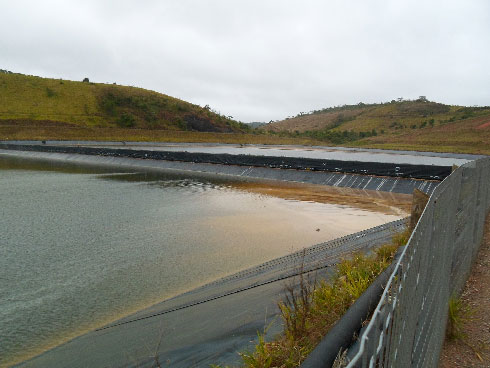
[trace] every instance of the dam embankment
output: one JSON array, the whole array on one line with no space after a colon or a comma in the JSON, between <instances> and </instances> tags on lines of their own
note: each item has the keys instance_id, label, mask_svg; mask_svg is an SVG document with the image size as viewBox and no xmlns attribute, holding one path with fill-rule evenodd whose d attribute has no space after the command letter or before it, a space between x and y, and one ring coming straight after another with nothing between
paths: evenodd
<instances>
[{"instance_id":1,"label":"dam embankment","mask_svg":"<svg viewBox=\"0 0 490 368\"><path fill-rule=\"evenodd\" d=\"M451 173L451 166L398 163L391 163L371 161L352 161L303 157L264 155L219 153L151 150L99 147L71 146L27 145L20 145L2 144L5 149L15 150L79 154L98 156L123 157L141 159L147 159L171 161L179 161L197 163L218 164L286 169L318 171L354 174L397 177L430 180L442 180Z\"/></svg>"},{"instance_id":2,"label":"dam embankment","mask_svg":"<svg viewBox=\"0 0 490 368\"><path fill-rule=\"evenodd\" d=\"M441 165L383 162L334 160L317 158L282 156L259 155L199 152L187 152L188 146L179 146L180 151L161 151L166 148L127 149L122 146L95 147L30 144L16 144L2 142L0 146L0 153L26 158L74 162L85 164L115 166L147 170L173 170L190 171L218 175L228 175L253 178L308 183L335 187L409 194L418 189L428 194L432 192L439 182L451 172L450 162L467 162L460 158L447 158ZM277 154L276 150L271 154Z\"/></svg>"}]
</instances>

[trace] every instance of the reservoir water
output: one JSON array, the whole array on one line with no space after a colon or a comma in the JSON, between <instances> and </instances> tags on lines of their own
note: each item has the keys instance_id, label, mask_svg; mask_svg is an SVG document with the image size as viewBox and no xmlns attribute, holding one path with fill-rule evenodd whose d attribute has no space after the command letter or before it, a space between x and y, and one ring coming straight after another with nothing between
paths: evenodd
<instances>
[{"instance_id":1,"label":"reservoir water","mask_svg":"<svg viewBox=\"0 0 490 368\"><path fill-rule=\"evenodd\" d=\"M402 213L378 212L366 206L349 205L344 202L320 203L305 195L295 196L301 186L297 185L285 195L276 182L274 191L268 192L264 183L259 186L229 178L207 177L192 174L119 172L107 169L37 163L0 156L0 366L7 366L33 356L79 335L160 301L221 277L305 247L400 218Z\"/></svg>"}]
</instances>

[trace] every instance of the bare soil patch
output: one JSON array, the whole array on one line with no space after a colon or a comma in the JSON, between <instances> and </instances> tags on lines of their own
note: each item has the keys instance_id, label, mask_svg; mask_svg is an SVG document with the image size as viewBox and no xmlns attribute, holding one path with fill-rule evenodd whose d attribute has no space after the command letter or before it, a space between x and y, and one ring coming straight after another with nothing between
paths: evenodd
<instances>
[{"instance_id":1,"label":"bare soil patch","mask_svg":"<svg viewBox=\"0 0 490 368\"><path fill-rule=\"evenodd\" d=\"M486 218L484 238L475 263L472 268L472 270L461 297L462 301L471 308L471 318L463 325L463 331L466 336L463 340L450 341L446 340L441 354L439 365L440 368L467 367L490 367L490 215Z\"/></svg>"},{"instance_id":2,"label":"bare soil patch","mask_svg":"<svg viewBox=\"0 0 490 368\"><path fill-rule=\"evenodd\" d=\"M477 129L481 129L490 128L490 121L488 122L478 126Z\"/></svg>"}]
</instances>

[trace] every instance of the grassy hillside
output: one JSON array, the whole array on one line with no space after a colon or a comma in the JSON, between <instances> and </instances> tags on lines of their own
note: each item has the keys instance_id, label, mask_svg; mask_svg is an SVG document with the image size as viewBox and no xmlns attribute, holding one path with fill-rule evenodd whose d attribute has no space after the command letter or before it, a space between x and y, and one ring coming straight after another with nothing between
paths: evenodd
<instances>
[{"instance_id":1,"label":"grassy hillside","mask_svg":"<svg viewBox=\"0 0 490 368\"><path fill-rule=\"evenodd\" d=\"M249 132L250 128L246 125L202 107L162 94L139 88L107 84L50 79L11 73L3 71L0 75L0 119L5 124L8 120L12 126L18 121L25 125L30 122L36 127L43 121L47 126L59 123L64 126L87 127L101 127L176 130L230 133Z\"/></svg>"},{"instance_id":2,"label":"grassy hillside","mask_svg":"<svg viewBox=\"0 0 490 368\"><path fill-rule=\"evenodd\" d=\"M368 104L348 105L315 111L263 126L263 130L276 135L286 137L305 137L326 142L332 144L365 147L400 149L427 150L490 154L490 107L475 107L453 106L428 101L424 98L414 101L394 101L382 104Z\"/></svg>"},{"instance_id":3,"label":"grassy hillside","mask_svg":"<svg viewBox=\"0 0 490 368\"><path fill-rule=\"evenodd\" d=\"M490 154L490 107L476 107L450 106L421 99L414 101L393 101L389 103L348 105L322 109L277 122L260 126L256 129L215 112L208 107L202 107L159 93L139 88L117 85L43 78L12 73L0 70L0 140L26 140L30 139L47 140L103 140L236 143L324 145L338 145L381 148Z\"/></svg>"}]
</instances>

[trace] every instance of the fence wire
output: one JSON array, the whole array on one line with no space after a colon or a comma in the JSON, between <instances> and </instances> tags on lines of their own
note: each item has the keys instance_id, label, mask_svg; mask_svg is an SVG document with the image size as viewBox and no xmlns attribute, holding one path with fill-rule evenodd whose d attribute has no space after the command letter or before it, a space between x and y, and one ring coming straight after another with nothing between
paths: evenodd
<instances>
[{"instance_id":1,"label":"fence wire","mask_svg":"<svg viewBox=\"0 0 490 368\"><path fill-rule=\"evenodd\" d=\"M477 254L483 235L485 217L490 207L490 158L484 158L464 165L457 169L434 190L422 215L399 259L376 309L368 325L360 337L359 350L346 367L437 367L444 338L448 313L448 305L451 295L461 292Z\"/></svg>"}]
</instances>

